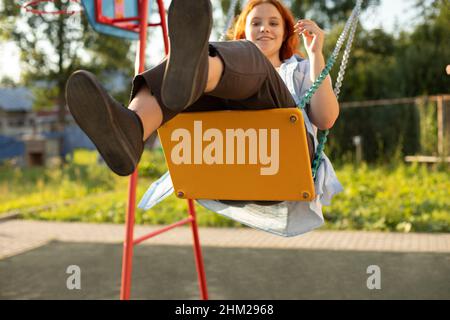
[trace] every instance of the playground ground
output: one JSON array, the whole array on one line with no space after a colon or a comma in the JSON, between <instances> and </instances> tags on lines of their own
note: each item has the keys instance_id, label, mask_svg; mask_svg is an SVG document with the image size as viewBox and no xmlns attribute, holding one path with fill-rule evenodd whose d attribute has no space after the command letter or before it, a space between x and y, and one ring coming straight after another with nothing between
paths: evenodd
<instances>
[{"instance_id":1,"label":"playground ground","mask_svg":"<svg viewBox=\"0 0 450 320\"><path fill-rule=\"evenodd\" d=\"M407 234L374 232L314 231L302 236L286 239L246 228L234 229L200 228L200 233L210 299L433 299L450 299L450 234ZM122 243L125 229L122 225L50 222L9 219L0 221L0 299L118 299L120 290ZM198 299L199 295L191 240L192 236L189 227L179 227L135 247L131 299ZM70 265L77 265L81 271L81 289L69 290L65 284L70 275L65 272ZM373 275L366 272L370 266L379 266L381 289L368 289L367 279ZM142 235L158 228L158 226L135 226L135 237Z\"/></svg>"}]
</instances>

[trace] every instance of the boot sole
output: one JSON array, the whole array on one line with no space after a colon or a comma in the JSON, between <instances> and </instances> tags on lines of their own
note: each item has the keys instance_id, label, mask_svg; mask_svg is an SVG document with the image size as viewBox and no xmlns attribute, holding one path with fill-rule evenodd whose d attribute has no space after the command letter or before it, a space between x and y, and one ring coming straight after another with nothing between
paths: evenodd
<instances>
[{"instance_id":1,"label":"boot sole","mask_svg":"<svg viewBox=\"0 0 450 320\"><path fill-rule=\"evenodd\" d=\"M209 0L196 0L192 1L184 0L173 0L168 16L169 31L170 37L170 51L161 92L162 99L166 107L174 111L181 111L186 108L193 98L193 94L198 83L194 80L197 78L200 65L208 53L209 38L212 27L212 8ZM191 40L195 37L195 41Z\"/></svg>"},{"instance_id":2,"label":"boot sole","mask_svg":"<svg viewBox=\"0 0 450 320\"><path fill-rule=\"evenodd\" d=\"M127 141L126 137L118 125L114 122L114 115L102 90L90 74L84 71L77 71L68 80L66 91L66 101L70 111L79 127L85 132L97 148L102 157L112 171L121 176L126 176L132 174L137 164L133 156L132 148Z\"/></svg>"}]
</instances>

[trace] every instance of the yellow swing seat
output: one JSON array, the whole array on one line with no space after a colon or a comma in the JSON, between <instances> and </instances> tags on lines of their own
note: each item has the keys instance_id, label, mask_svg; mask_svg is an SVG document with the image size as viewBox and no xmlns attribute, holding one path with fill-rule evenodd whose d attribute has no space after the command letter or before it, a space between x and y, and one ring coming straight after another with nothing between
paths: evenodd
<instances>
[{"instance_id":1,"label":"yellow swing seat","mask_svg":"<svg viewBox=\"0 0 450 320\"><path fill-rule=\"evenodd\" d=\"M232 110L204 112L187 112L181 113L160 127L158 132L174 187L175 194L180 198L193 199L281 201L312 201L315 197L314 185L310 163L306 133L302 112L297 108L278 108L261 110Z\"/></svg>"}]
</instances>

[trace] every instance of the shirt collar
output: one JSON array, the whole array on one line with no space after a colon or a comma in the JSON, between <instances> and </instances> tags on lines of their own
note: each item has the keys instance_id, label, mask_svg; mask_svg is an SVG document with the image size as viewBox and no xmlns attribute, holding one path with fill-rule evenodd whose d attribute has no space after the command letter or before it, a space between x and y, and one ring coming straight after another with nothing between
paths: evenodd
<instances>
[{"instance_id":1,"label":"shirt collar","mask_svg":"<svg viewBox=\"0 0 450 320\"><path fill-rule=\"evenodd\" d=\"M289 58L284 60L283 62L284 64L288 64L297 63L298 61L295 55L294 55Z\"/></svg>"}]
</instances>

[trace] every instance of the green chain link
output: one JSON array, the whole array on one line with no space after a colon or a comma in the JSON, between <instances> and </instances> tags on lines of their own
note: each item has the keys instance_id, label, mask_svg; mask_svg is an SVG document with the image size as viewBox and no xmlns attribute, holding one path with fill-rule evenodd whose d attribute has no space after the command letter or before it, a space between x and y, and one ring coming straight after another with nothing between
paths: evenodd
<instances>
[{"instance_id":1,"label":"green chain link","mask_svg":"<svg viewBox=\"0 0 450 320\"><path fill-rule=\"evenodd\" d=\"M330 57L325 67L319 76L307 92L306 92L298 106L302 111L305 107L310 101L315 92L316 92L332 68L336 60L334 56Z\"/></svg>"},{"instance_id":2,"label":"green chain link","mask_svg":"<svg viewBox=\"0 0 450 320\"><path fill-rule=\"evenodd\" d=\"M322 83L329 73L333 66L336 60L337 59L333 56L329 58L325 67L319 76L316 80L311 87L303 97L298 107L303 110L310 101L315 92L316 92ZM314 180L316 179L318 168L320 167L320 163L322 159L322 154L325 147L325 143L326 143L329 130L324 131L318 131L318 140L319 144L312 163L312 175Z\"/></svg>"},{"instance_id":3,"label":"green chain link","mask_svg":"<svg viewBox=\"0 0 450 320\"><path fill-rule=\"evenodd\" d=\"M351 29L344 56L349 53L353 38L356 26L356 22L359 18L360 11L363 0L358 0L351 17L347 23L345 28L339 39L334 51L330 58L328 60L326 65L319 76L308 91L304 95L298 106L302 111L311 100L313 95L318 89L332 68L336 60L344 40L347 36L347 32ZM317 149L312 164L312 175L315 182L316 180L318 170L323 157L323 153L329 132L329 130L319 130L317 134L318 143ZM346 62L341 65L341 69L339 73L340 78L337 82L342 82L343 74L345 70ZM338 84L337 92L334 93L338 95L340 84Z\"/></svg>"}]
</instances>

